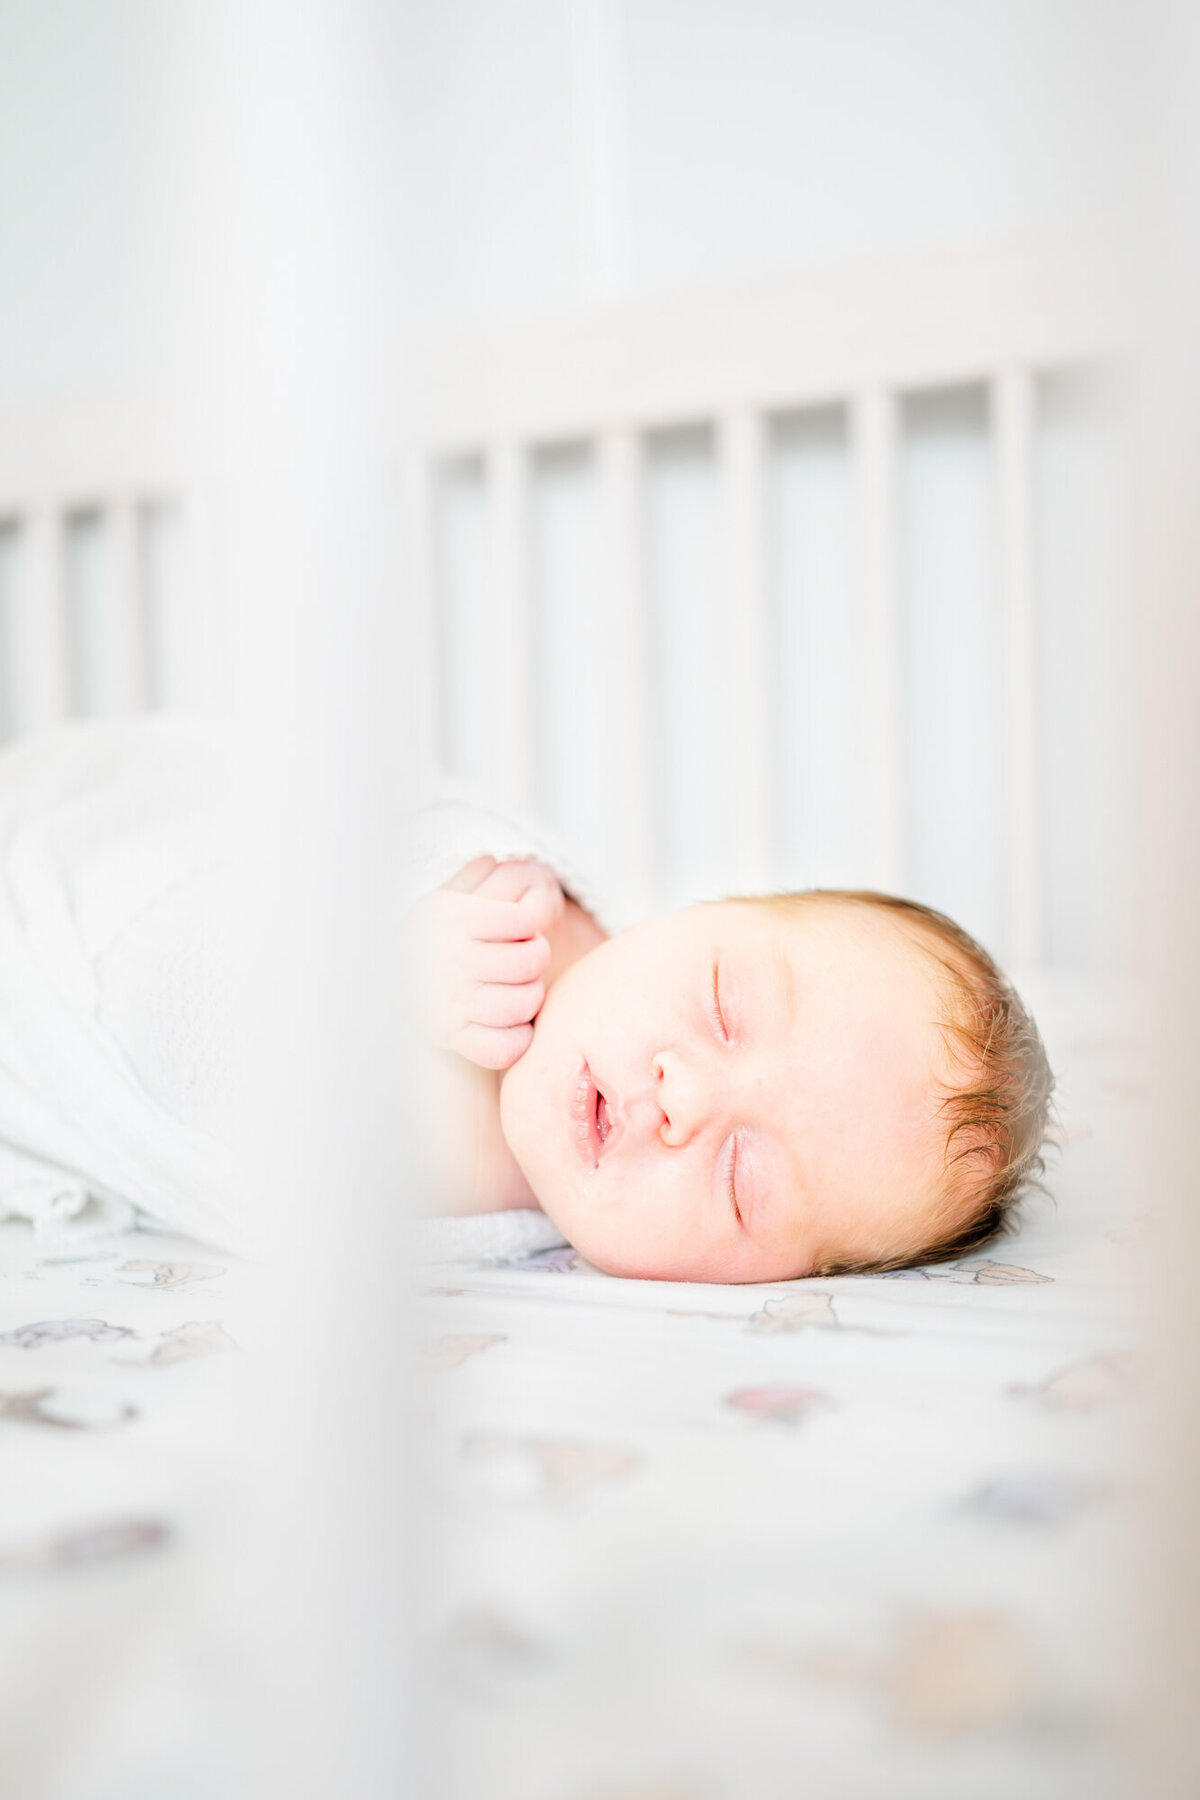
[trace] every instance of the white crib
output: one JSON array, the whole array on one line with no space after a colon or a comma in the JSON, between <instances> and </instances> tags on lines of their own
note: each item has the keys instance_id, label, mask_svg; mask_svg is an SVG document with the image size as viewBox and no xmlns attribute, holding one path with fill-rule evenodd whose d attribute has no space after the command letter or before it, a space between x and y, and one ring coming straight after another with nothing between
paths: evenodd
<instances>
[{"instance_id":1,"label":"white crib","mask_svg":"<svg viewBox=\"0 0 1200 1800\"><path fill-rule=\"evenodd\" d=\"M546 811L635 908L812 881L902 889L948 907L1017 966L1108 955L1115 928L1096 913L1095 828L1121 775L1097 761L1119 676L1111 419L1084 375L1119 364L1132 342L1123 271L1099 238L1054 234L779 280L727 294L637 305L449 347L431 361L412 498L410 644L427 663L426 752L508 804ZM224 685L218 507L197 488L176 432L151 406L109 403L0 421L0 731L8 739L64 716L219 703ZM1099 439L1107 443L1107 488L1096 480Z\"/></svg>"}]
</instances>

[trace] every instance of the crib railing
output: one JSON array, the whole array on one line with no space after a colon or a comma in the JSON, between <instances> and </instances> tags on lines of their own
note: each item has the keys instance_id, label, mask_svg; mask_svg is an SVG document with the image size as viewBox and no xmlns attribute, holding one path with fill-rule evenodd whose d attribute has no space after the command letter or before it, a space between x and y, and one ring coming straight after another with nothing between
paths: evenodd
<instances>
[{"instance_id":1,"label":"crib railing","mask_svg":"<svg viewBox=\"0 0 1200 1800\"><path fill-rule=\"evenodd\" d=\"M204 592L200 506L190 489L176 446L158 409L129 403L95 403L0 419L0 740L8 741L65 719L211 705L218 685L212 598Z\"/></svg>"},{"instance_id":2,"label":"crib railing","mask_svg":"<svg viewBox=\"0 0 1200 1800\"><path fill-rule=\"evenodd\" d=\"M721 297L627 307L453 349L433 360L409 499L408 643L427 671L421 738L428 761L455 764L454 711L482 673L490 710L470 774L505 806L547 808L546 692L535 514L544 457L570 445L586 460L593 498L588 580L602 621L590 648L603 672L597 743L584 745L603 791L607 833L590 842L578 819L561 819L636 909L684 897L663 878L663 762L681 749L662 740L663 692L648 512L658 447L669 434L700 428L712 468L712 610L704 626L721 667L720 756L733 800L715 882L725 891L753 891L780 885L780 753L772 683L780 652L768 504L781 420L836 413L847 459L859 657L846 695L863 772L862 814L850 876L857 884L913 891L914 775L904 753L915 701L905 672L906 606L901 530L905 411L913 397L962 388L985 393L1000 693L988 754L998 763L996 947L1020 967L1060 954L1045 808L1057 776L1048 747L1036 465L1045 385L1059 371L1114 363L1133 345L1124 274L1099 239L1054 235L764 283ZM215 705L227 684L216 516L158 408L114 403L0 418L0 741L67 717ZM447 486L466 472L481 524L462 629L448 630L456 602L437 521Z\"/></svg>"},{"instance_id":3,"label":"crib railing","mask_svg":"<svg viewBox=\"0 0 1200 1800\"><path fill-rule=\"evenodd\" d=\"M663 430L701 426L711 434L719 515L720 639L727 657L726 740L739 799L725 875L726 890L751 891L778 884L767 691L773 650L768 623L767 439L776 420L834 406L847 419L864 652L860 699L869 812L858 867L863 884L895 890L909 885L904 757L903 601L897 537L901 407L910 396L966 387L986 390L994 490L995 591L1001 639L1003 951L1018 966L1038 963L1045 952L1040 681L1035 564L1037 420L1042 383L1059 371L1120 362L1133 347L1124 275L1100 240L1055 236L924 255L884 265L771 283L717 299L642 306L508 336L447 360L429 399L432 453L422 475L429 507L448 471L473 466L483 485L487 517L486 602L492 617L497 739L489 774L496 797L518 806L539 802L530 737L539 702L531 690L531 482L537 457L558 444L585 448L597 489L602 599L628 651L612 692L611 779L619 794L619 879L647 905L659 897L653 843L656 694L648 677L645 493L647 445ZM435 553L426 558L427 641L436 647L446 600ZM444 697L462 671L442 668L434 685Z\"/></svg>"}]
</instances>

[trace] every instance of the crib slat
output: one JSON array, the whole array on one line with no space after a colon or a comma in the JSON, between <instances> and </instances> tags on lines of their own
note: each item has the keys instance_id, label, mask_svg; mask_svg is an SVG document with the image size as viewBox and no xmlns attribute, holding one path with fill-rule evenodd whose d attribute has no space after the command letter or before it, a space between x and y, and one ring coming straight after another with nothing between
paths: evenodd
<instances>
[{"instance_id":1,"label":"crib slat","mask_svg":"<svg viewBox=\"0 0 1200 1800\"><path fill-rule=\"evenodd\" d=\"M861 594L865 649L863 722L867 752L869 864L876 887L896 892L904 883L901 712L902 681L897 570L897 401L890 391L878 388L861 392L852 403L851 418L859 530Z\"/></svg>"},{"instance_id":2,"label":"crib slat","mask_svg":"<svg viewBox=\"0 0 1200 1800\"><path fill-rule=\"evenodd\" d=\"M106 710L122 715L142 709L146 702L146 644L141 533L142 511L133 499L122 499L106 508L111 560L111 582L104 636Z\"/></svg>"},{"instance_id":3,"label":"crib slat","mask_svg":"<svg viewBox=\"0 0 1200 1800\"><path fill-rule=\"evenodd\" d=\"M43 728L63 720L68 710L69 675L65 619L62 514L51 502L32 507L21 520L24 540L14 622L16 674L14 704L17 729L21 732Z\"/></svg>"},{"instance_id":4,"label":"crib slat","mask_svg":"<svg viewBox=\"0 0 1200 1800\"><path fill-rule=\"evenodd\" d=\"M202 481L186 488L178 502L158 506L158 528L175 532L174 558L165 568L160 560L156 592L153 599L156 676L155 705L166 708L213 708L220 711L236 705L238 678L235 626L231 617L225 523L217 493Z\"/></svg>"},{"instance_id":5,"label":"crib slat","mask_svg":"<svg viewBox=\"0 0 1200 1800\"><path fill-rule=\"evenodd\" d=\"M772 885L771 831L773 807L768 728L765 592L764 422L759 413L741 411L724 416L718 424L718 450L724 517L726 640L729 662L730 745L737 800L736 891L754 893Z\"/></svg>"},{"instance_id":6,"label":"crib slat","mask_svg":"<svg viewBox=\"0 0 1200 1800\"><path fill-rule=\"evenodd\" d=\"M429 787L440 760L439 751L444 742L445 683L451 672L441 668L437 619L436 536L439 474L437 464L417 451L406 457L402 477L407 556L406 567L413 595L407 611L413 656L421 677L409 685L417 711L410 741L413 767L419 792Z\"/></svg>"},{"instance_id":7,"label":"crib slat","mask_svg":"<svg viewBox=\"0 0 1200 1800\"><path fill-rule=\"evenodd\" d=\"M653 843L653 740L648 703L647 624L642 573L644 558L644 452L642 440L632 431L614 430L603 433L597 441L597 471L599 483L600 544L605 560L601 579L614 640L623 650L613 661L614 705L613 729L608 750L618 802L614 810L621 823L624 844L619 883L635 913L647 913L654 904L655 861Z\"/></svg>"},{"instance_id":8,"label":"crib slat","mask_svg":"<svg viewBox=\"0 0 1200 1800\"><path fill-rule=\"evenodd\" d=\"M15 659L16 655L16 587L20 559L21 537L19 520L0 515L0 745L9 742L16 734L18 727Z\"/></svg>"},{"instance_id":9,"label":"crib slat","mask_svg":"<svg viewBox=\"0 0 1200 1800\"><path fill-rule=\"evenodd\" d=\"M490 528L495 697L502 742L496 761L496 792L505 804L525 810L534 803L531 710L531 650L529 638L529 465L526 449L512 441L491 446L487 458L487 472Z\"/></svg>"},{"instance_id":10,"label":"crib slat","mask_svg":"<svg viewBox=\"0 0 1200 1800\"><path fill-rule=\"evenodd\" d=\"M1042 950L1042 885L1038 770L1036 605L1033 560L1035 382L1028 369L1008 369L995 377L992 384L1005 692L1005 765L1007 812L1008 915L1008 957L1015 966L1023 968L1039 962Z\"/></svg>"}]
</instances>

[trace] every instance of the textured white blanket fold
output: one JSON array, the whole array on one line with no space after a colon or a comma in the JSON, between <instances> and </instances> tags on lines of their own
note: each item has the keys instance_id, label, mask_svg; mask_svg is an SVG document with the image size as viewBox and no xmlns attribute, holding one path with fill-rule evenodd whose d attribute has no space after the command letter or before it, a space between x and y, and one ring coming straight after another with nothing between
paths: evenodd
<instances>
[{"instance_id":1,"label":"textured white blanket fold","mask_svg":"<svg viewBox=\"0 0 1200 1800\"><path fill-rule=\"evenodd\" d=\"M442 1264L504 1263L564 1245L566 1240L545 1213L538 1210L517 1209L490 1213L423 1219L416 1222L413 1243L414 1258L419 1263Z\"/></svg>"},{"instance_id":2,"label":"textured white blanket fold","mask_svg":"<svg viewBox=\"0 0 1200 1800\"><path fill-rule=\"evenodd\" d=\"M129 1227L140 1217L234 1250L256 1247L249 1202L227 1141L238 1021L230 959L249 877L232 850L232 797L238 776L235 740L208 721L90 722L57 730L0 755L0 1217L29 1217L41 1235L87 1235ZM512 821L450 791L397 826L397 874L401 903L433 887L478 854L541 856L591 911L604 913L561 847L531 821ZM541 1213L427 1221L418 1232L417 1256L439 1260L496 1260L562 1241Z\"/></svg>"},{"instance_id":3,"label":"textured white blanket fold","mask_svg":"<svg viewBox=\"0 0 1200 1800\"><path fill-rule=\"evenodd\" d=\"M212 901L225 858L216 793L226 772L226 754L211 724L140 722L78 725L37 738L0 757L0 1216L29 1216L41 1232L114 1229L131 1223L137 1209L186 1232L236 1247L243 1237L244 1208L232 1157L210 1126L229 1046Z\"/></svg>"}]
</instances>

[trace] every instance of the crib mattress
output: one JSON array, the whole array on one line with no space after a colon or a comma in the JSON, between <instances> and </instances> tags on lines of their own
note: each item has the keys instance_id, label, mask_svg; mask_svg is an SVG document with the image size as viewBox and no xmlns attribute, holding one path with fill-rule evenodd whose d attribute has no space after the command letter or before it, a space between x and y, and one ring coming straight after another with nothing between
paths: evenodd
<instances>
[{"instance_id":1,"label":"crib mattress","mask_svg":"<svg viewBox=\"0 0 1200 1800\"><path fill-rule=\"evenodd\" d=\"M1131 1547L1143 1349L1126 1287L1126 1261L1146 1230L1130 1161L1139 1087L1132 1043L1105 1003L1079 992L1040 997L1052 1055L1063 1070L1064 1156L1019 1232L987 1254L904 1274L730 1288L612 1280L564 1248L497 1264L422 1269L419 1284L419 1433L427 1496L420 1660L444 1794L459 1800L784 1800L802 1792L912 1800L1048 1799L1119 1792L1124 1650L1134 1606ZM5 1746L37 1721L27 1696L84 1631L117 1669L135 1603L139 1625L127 1645L165 1770L202 1768L206 1720L179 1658L154 1656L155 1621L177 1641L204 1637L194 1576L224 1529L205 1472L228 1453L221 1424L255 1329L254 1272L179 1240L145 1232L68 1256L40 1251L22 1226L0 1228L5 1301L0 1326L0 1566ZM112 1792L131 1750L98 1709L88 1718L90 1795Z\"/></svg>"}]
</instances>

